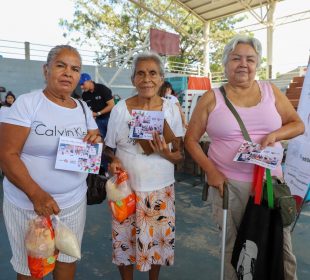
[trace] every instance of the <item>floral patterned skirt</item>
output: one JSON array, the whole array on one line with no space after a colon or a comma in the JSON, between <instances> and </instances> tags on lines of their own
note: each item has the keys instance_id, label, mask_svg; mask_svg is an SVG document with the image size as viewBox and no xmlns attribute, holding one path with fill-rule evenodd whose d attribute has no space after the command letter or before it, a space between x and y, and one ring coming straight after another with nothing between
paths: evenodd
<instances>
[{"instance_id":1,"label":"floral patterned skirt","mask_svg":"<svg viewBox=\"0 0 310 280\"><path fill-rule=\"evenodd\" d=\"M112 217L112 239L113 253L112 260L115 265L127 265L136 264L136 268L141 271L147 271L151 269L151 265L173 265L174 261L175 233L175 198L174 185L170 185L162 189L150 192L136 192L136 213L121 223Z\"/></svg>"}]
</instances>

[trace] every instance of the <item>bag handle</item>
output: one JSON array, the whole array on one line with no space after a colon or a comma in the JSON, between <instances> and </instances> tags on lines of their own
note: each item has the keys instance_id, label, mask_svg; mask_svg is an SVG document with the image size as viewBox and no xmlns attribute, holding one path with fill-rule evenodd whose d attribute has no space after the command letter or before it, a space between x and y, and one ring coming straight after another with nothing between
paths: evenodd
<instances>
[{"instance_id":1,"label":"bag handle","mask_svg":"<svg viewBox=\"0 0 310 280\"><path fill-rule=\"evenodd\" d=\"M259 205L261 204L262 197L263 191L263 181L265 170L265 168L257 165L254 166L253 179L253 183L252 190L254 194L254 204Z\"/></svg>"},{"instance_id":2,"label":"bag handle","mask_svg":"<svg viewBox=\"0 0 310 280\"><path fill-rule=\"evenodd\" d=\"M225 102L227 106L230 110L236 119L240 127L242 133L245 140L248 141L252 142L252 141L244 124L238 113L232 104L227 97L226 92L224 86L222 86L219 88L224 98Z\"/></svg>"},{"instance_id":3,"label":"bag handle","mask_svg":"<svg viewBox=\"0 0 310 280\"><path fill-rule=\"evenodd\" d=\"M77 100L80 104L82 108L84 114L86 125L86 129L87 127L87 123L86 112L83 104L81 100L77 99Z\"/></svg>"},{"instance_id":4,"label":"bag handle","mask_svg":"<svg viewBox=\"0 0 310 280\"><path fill-rule=\"evenodd\" d=\"M268 206L270 208L274 208L274 194L273 189L272 178L270 169L266 168L266 173L267 189Z\"/></svg>"},{"instance_id":5,"label":"bag handle","mask_svg":"<svg viewBox=\"0 0 310 280\"><path fill-rule=\"evenodd\" d=\"M259 205L261 204L263 192L263 183L264 173L266 173L267 197L268 207L270 208L274 208L274 196L272 178L270 169L255 165L254 169L254 173L253 190L255 195L254 198L254 204Z\"/></svg>"}]
</instances>

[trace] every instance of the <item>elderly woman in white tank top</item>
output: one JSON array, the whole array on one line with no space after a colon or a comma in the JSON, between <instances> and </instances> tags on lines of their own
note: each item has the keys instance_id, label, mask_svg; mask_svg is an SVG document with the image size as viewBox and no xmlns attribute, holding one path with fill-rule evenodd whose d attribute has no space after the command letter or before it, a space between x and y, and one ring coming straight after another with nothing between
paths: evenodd
<instances>
[{"instance_id":1,"label":"elderly woman in white tank top","mask_svg":"<svg viewBox=\"0 0 310 280\"><path fill-rule=\"evenodd\" d=\"M225 279L238 279L230 261L235 239L250 193L253 176L253 165L235 162L233 158L244 140L238 123L226 105L223 96L218 88L214 88L202 96L193 113L185 138L185 144L188 151L205 172L210 188L210 198L212 202L214 218L217 224L222 224L222 202L223 183L227 182L229 193L229 208L231 215L228 216L225 261ZM274 85L268 82L255 81L256 71L260 64L262 47L257 39L244 36L236 36L225 47L222 60L227 78L227 82L224 86L228 99L233 104L245 125L253 142L258 143L265 147L269 145L281 145L279 141L295 137L303 133L304 125L286 96ZM285 280L297 279L296 272L296 259L292 252L289 228L284 228L284 268ZM211 139L211 143L207 157L199 144L199 139L206 130ZM282 176L282 171L280 166L274 171L273 175Z\"/></svg>"}]
</instances>

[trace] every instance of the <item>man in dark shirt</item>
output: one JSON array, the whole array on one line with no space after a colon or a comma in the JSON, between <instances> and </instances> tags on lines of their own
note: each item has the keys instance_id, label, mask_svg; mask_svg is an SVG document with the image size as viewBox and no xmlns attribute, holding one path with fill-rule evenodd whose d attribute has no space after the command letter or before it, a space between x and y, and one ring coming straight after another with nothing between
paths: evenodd
<instances>
[{"instance_id":1,"label":"man in dark shirt","mask_svg":"<svg viewBox=\"0 0 310 280\"><path fill-rule=\"evenodd\" d=\"M109 88L102 84L96 83L91 80L91 76L86 73L82 73L79 83L83 92L82 95L82 99L86 102L88 106L92 111L102 137L104 139L106 135L107 131L107 127L111 111L115 104L113 99L112 92ZM102 166L107 172L107 163L104 159L102 162Z\"/></svg>"}]
</instances>

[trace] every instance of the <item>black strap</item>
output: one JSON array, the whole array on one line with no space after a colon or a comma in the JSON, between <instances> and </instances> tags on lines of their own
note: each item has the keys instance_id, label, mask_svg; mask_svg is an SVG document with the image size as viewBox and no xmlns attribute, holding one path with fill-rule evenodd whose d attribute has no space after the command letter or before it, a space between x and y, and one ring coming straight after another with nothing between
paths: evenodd
<instances>
[{"instance_id":1,"label":"black strap","mask_svg":"<svg viewBox=\"0 0 310 280\"><path fill-rule=\"evenodd\" d=\"M86 128L88 131L87 123L88 125L86 114L85 108L83 102L81 100L77 99L77 100L80 104L83 110L84 115L86 124ZM103 139L102 135L100 133L101 138Z\"/></svg>"},{"instance_id":2,"label":"black strap","mask_svg":"<svg viewBox=\"0 0 310 280\"><path fill-rule=\"evenodd\" d=\"M226 90L225 92L224 86L222 86L219 88L224 98L225 102L227 106L235 117L240 127L242 133L245 140L248 141L252 142L252 141L244 124L238 113L234 107L228 99L226 95Z\"/></svg>"},{"instance_id":3,"label":"black strap","mask_svg":"<svg viewBox=\"0 0 310 280\"><path fill-rule=\"evenodd\" d=\"M86 113L83 103L82 104L81 100L77 99L77 100L80 104L82 108L84 115L86 124L87 124L87 120Z\"/></svg>"}]
</instances>

